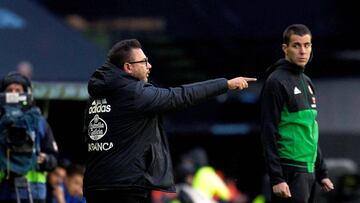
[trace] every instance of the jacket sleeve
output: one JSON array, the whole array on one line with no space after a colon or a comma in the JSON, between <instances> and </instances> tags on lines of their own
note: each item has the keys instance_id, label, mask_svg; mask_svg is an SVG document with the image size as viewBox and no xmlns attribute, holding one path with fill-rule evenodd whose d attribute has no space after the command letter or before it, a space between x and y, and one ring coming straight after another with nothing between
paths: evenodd
<instances>
[{"instance_id":1,"label":"jacket sleeve","mask_svg":"<svg viewBox=\"0 0 360 203\"><path fill-rule=\"evenodd\" d=\"M328 171L322 155L322 153L319 144L318 145L317 152L317 156L315 164L315 168L316 180L317 180L319 184L321 184L321 180L325 178L328 178Z\"/></svg>"},{"instance_id":2,"label":"jacket sleeve","mask_svg":"<svg viewBox=\"0 0 360 203\"><path fill-rule=\"evenodd\" d=\"M169 88L157 88L152 85L140 82L138 84L135 96L134 95L135 105L136 109L142 112L155 112L157 113L172 110L184 108L195 104L207 99L211 98L224 93L228 90L227 80L224 77L219 79L209 80L207 81L183 85L179 87Z\"/></svg>"},{"instance_id":3,"label":"jacket sleeve","mask_svg":"<svg viewBox=\"0 0 360 203\"><path fill-rule=\"evenodd\" d=\"M285 181L280 163L280 160L278 152L277 141L279 137L278 127L281 117L281 113L282 109L285 104L286 91L278 80L273 79L266 81L261 94L261 137L264 153L266 166L270 178L270 182L272 186Z\"/></svg>"},{"instance_id":4,"label":"jacket sleeve","mask_svg":"<svg viewBox=\"0 0 360 203\"><path fill-rule=\"evenodd\" d=\"M43 118L44 125L43 123L44 133L45 133L40 142L40 152L44 153L46 154L46 158L44 162L45 163L40 164L40 169L44 171L49 171L55 168L57 164L57 160L58 150L57 144L54 138L54 136L51 128L47 121Z\"/></svg>"}]
</instances>

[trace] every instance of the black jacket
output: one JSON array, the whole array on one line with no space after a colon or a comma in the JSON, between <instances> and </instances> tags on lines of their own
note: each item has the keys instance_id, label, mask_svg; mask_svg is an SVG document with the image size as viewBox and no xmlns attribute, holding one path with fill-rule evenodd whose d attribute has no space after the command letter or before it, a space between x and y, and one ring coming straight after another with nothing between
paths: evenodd
<instances>
[{"instance_id":1,"label":"black jacket","mask_svg":"<svg viewBox=\"0 0 360 203\"><path fill-rule=\"evenodd\" d=\"M160 114L167 111L187 107L208 98L224 93L228 90L226 79L218 79L185 85L174 88L158 88L146 82L137 80L112 64L106 63L95 71L88 82L88 90L91 97L85 116L87 154L88 154L86 172L84 178L84 193L96 190L122 190L130 188L147 190L151 189L169 191L175 191L173 179L173 171L167 138L164 134Z\"/></svg>"},{"instance_id":2,"label":"black jacket","mask_svg":"<svg viewBox=\"0 0 360 203\"><path fill-rule=\"evenodd\" d=\"M271 184L274 185L285 181L282 170L284 165L288 169L300 172L316 172L316 176L319 181L327 176L327 172L318 142L318 126L316 121L317 113L317 107L314 87L310 79L303 72L303 68L289 62L282 58L266 71L269 75L262 90L261 99L261 131L263 146L265 154L265 159L270 177Z\"/></svg>"}]
</instances>

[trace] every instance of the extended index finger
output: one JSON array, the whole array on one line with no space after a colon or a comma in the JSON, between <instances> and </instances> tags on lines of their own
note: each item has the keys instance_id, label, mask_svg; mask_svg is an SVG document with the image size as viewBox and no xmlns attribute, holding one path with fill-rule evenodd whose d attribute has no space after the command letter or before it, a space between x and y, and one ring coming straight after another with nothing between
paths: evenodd
<instances>
[{"instance_id":1,"label":"extended index finger","mask_svg":"<svg viewBox=\"0 0 360 203\"><path fill-rule=\"evenodd\" d=\"M257 81L257 78L254 78L244 77L242 78L248 82Z\"/></svg>"}]
</instances>

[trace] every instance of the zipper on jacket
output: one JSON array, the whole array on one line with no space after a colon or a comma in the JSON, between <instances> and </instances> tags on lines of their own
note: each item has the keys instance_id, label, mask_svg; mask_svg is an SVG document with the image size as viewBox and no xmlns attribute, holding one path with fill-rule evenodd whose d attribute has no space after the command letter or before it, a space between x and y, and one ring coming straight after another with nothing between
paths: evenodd
<instances>
[{"instance_id":1,"label":"zipper on jacket","mask_svg":"<svg viewBox=\"0 0 360 203\"><path fill-rule=\"evenodd\" d=\"M310 104L308 96L309 92L306 87L305 80L303 74L300 74L300 78L304 91L304 92L306 103L312 115L313 120L315 121L315 116L312 110L311 104ZM313 137L313 133L311 136ZM313 128L312 131L314 130Z\"/></svg>"},{"instance_id":2,"label":"zipper on jacket","mask_svg":"<svg viewBox=\"0 0 360 203\"><path fill-rule=\"evenodd\" d=\"M300 78L304 91L304 92L306 103L309 109L312 109L310 103L309 104L308 92L306 88L305 81L303 75L304 74L300 74Z\"/></svg>"}]
</instances>

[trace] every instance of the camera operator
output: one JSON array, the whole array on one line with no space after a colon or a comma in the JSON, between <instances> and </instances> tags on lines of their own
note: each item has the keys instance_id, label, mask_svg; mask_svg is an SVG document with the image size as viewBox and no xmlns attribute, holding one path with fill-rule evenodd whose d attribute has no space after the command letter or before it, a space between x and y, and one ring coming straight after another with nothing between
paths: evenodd
<instances>
[{"instance_id":1,"label":"camera operator","mask_svg":"<svg viewBox=\"0 0 360 203\"><path fill-rule=\"evenodd\" d=\"M40 109L33 104L28 102L18 103L7 103L5 99L4 104L1 104L0 125L0 203L9 202L15 202L20 200L27 200L26 202L46 203L46 172L51 170L57 165L56 156L58 152L56 143L49 125L41 114ZM29 79L17 72L10 72L2 79L0 90L1 94L7 94L31 96L31 83Z\"/></svg>"}]
</instances>

